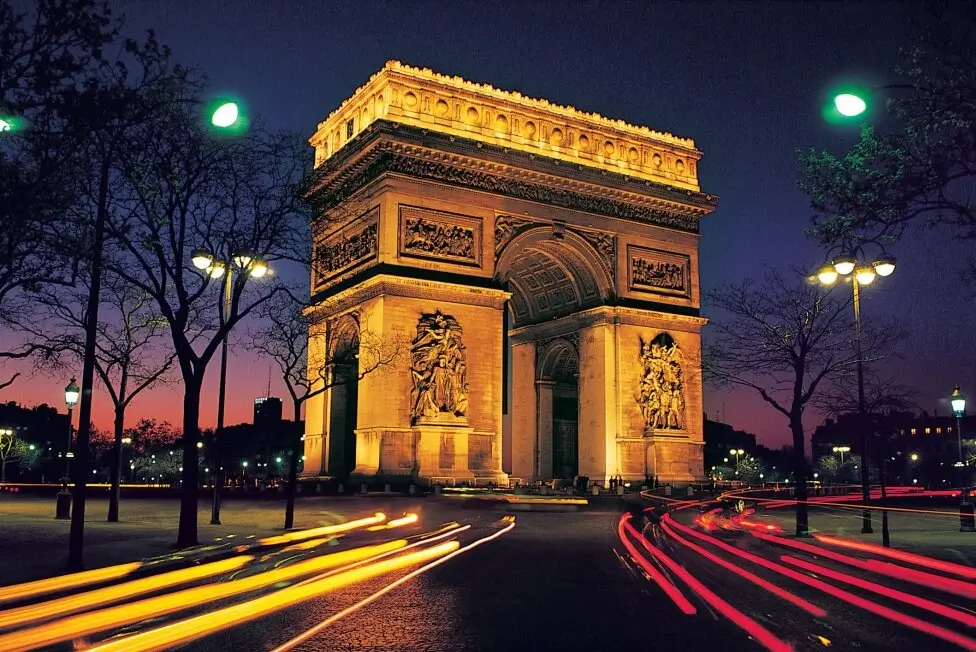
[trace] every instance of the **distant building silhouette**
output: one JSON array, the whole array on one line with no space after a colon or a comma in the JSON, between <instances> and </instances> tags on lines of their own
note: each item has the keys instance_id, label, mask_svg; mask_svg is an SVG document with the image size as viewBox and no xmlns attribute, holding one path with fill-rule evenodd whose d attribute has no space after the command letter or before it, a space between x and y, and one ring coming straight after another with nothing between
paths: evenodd
<instances>
[{"instance_id":1,"label":"distant building silhouette","mask_svg":"<svg viewBox=\"0 0 976 652\"><path fill-rule=\"evenodd\" d=\"M253 419L252 421L253 425L262 430L272 430L282 422L282 411L283 405L281 399L276 397L259 397L254 400Z\"/></svg>"}]
</instances>

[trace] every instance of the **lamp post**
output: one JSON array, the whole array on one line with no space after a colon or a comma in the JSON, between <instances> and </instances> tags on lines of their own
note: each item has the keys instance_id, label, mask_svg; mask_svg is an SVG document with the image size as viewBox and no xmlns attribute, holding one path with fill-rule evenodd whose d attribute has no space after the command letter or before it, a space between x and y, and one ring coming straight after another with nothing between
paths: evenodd
<instances>
[{"instance_id":1,"label":"lamp post","mask_svg":"<svg viewBox=\"0 0 976 652\"><path fill-rule=\"evenodd\" d=\"M728 452L736 456L736 469L738 470L739 465L739 461L740 455L746 454L743 449L733 449Z\"/></svg>"},{"instance_id":2,"label":"lamp post","mask_svg":"<svg viewBox=\"0 0 976 652\"><path fill-rule=\"evenodd\" d=\"M235 266L243 273L255 278L261 278L270 271L264 260L254 254L241 253L231 256L229 260L220 260L212 253L203 249L198 249L192 253L191 261L196 268L204 271L213 279L224 277L222 309L220 313L220 324L224 324L228 318L232 309L233 279ZM218 441L223 431L226 390L226 376L229 332L225 332L221 344L221 358L219 380L217 422L214 437L213 452L213 485L211 525L220 525L220 496L221 478L218 448ZM214 125L219 126L215 113ZM235 108L234 112L235 118L237 113Z\"/></svg>"},{"instance_id":3,"label":"lamp post","mask_svg":"<svg viewBox=\"0 0 976 652\"><path fill-rule=\"evenodd\" d=\"M65 456L65 471L61 487L56 500L56 520L66 520L70 518L72 496L68 487L70 479L70 461L73 456L72 450L72 427L73 410L80 397L80 390L73 376L65 389L65 400L68 416L68 431L67 446Z\"/></svg>"},{"instance_id":4,"label":"lamp post","mask_svg":"<svg viewBox=\"0 0 976 652\"><path fill-rule=\"evenodd\" d=\"M851 450L849 446L841 446L839 447L833 447L833 452L839 453L840 457L840 463L842 467L844 463L844 454Z\"/></svg>"},{"instance_id":5,"label":"lamp post","mask_svg":"<svg viewBox=\"0 0 976 652\"><path fill-rule=\"evenodd\" d=\"M964 466L965 464L963 453L962 420L965 411L966 401L966 397L961 393L959 385L956 385L950 398L950 402L953 414L956 418L957 422L958 458L957 465Z\"/></svg>"},{"instance_id":6,"label":"lamp post","mask_svg":"<svg viewBox=\"0 0 976 652\"><path fill-rule=\"evenodd\" d=\"M831 261L823 265L816 273L816 278L822 285L830 286L841 277L850 278L853 294L856 363L858 392L858 409L859 421L862 432L860 473L862 488L862 497L865 508L862 514L862 534L872 533L871 514L868 508L870 501L867 413L864 389L864 378L861 330L860 296L861 286L870 285L877 276L888 277L895 271L895 259L883 251L869 262L860 245L845 251Z\"/></svg>"},{"instance_id":7,"label":"lamp post","mask_svg":"<svg viewBox=\"0 0 976 652\"><path fill-rule=\"evenodd\" d=\"M120 452L118 462L118 476L120 484L121 485L123 469L123 460L124 446L132 444L132 437L126 436L121 439L122 448L120 448Z\"/></svg>"}]
</instances>

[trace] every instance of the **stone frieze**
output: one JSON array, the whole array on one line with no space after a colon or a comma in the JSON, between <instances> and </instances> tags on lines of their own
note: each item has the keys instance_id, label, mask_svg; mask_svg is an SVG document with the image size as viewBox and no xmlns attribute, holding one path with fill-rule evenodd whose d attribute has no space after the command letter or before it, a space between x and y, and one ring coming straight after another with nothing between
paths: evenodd
<instances>
[{"instance_id":1,"label":"stone frieze","mask_svg":"<svg viewBox=\"0 0 976 652\"><path fill-rule=\"evenodd\" d=\"M345 270L377 254L378 246L378 222L374 221L353 234L342 234L328 241L318 244L315 249L314 263L315 275L315 287L318 288L330 279Z\"/></svg>"},{"instance_id":2,"label":"stone frieze","mask_svg":"<svg viewBox=\"0 0 976 652\"><path fill-rule=\"evenodd\" d=\"M690 257L686 255L647 248L631 246L628 250L628 259L629 289L634 292L643 292L691 298Z\"/></svg>"},{"instance_id":3,"label":"stone frieze","mask_svg":"<svg viewBox=\"0 0 976 652\"><path fill-rule=\"evenodd\" d=\"M400 205L400 246L401 254L412 256L446 260L457 263L479 265L481 258L481 221L476 218L410 206Z\"/></svg>"}]
</instances>

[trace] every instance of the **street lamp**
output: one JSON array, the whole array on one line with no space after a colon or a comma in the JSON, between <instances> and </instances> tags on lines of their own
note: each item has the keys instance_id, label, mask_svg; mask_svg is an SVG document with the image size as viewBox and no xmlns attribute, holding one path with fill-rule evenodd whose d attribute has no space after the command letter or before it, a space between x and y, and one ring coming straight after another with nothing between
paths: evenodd
<instances>
[{"instance_id":1,"label":"street lamp","mask_svg":"<svg viewBox=\"0 0 976 652\"><path fill-rule=\"evenodd\" d=\"M72 449L72 426L73 410L80 397L80 390L76 382L76 378L72 377L69 383L64 390L65 401L68 417L68 433L67 448L65 458L65 472L61 488L56 499L56 519L65 520L70 518L72 496L68 488L70 477L70 461L73 456Z\"/></svg>"},{"instance_id":2,"label":"street lamp","mask_svg":"<svg viewBox=\"0 0 976 652\"><path fill-rule=\"evenodd\" d=\"M224 278L222 310L219 317L222 326L229 317L232 306L233 280L235 266L243 274L260 279L270 272L267 264L261 256L247 252L239 252L230 256L228 260L221 260L213 252L203 249L197 249L191 253L191 261L194 266L214 279ZM217 420L212 453L214 460L211 525L220 525L220 494L221 478L219 470L218 441L223 429L226 394L226 377L229 329L223 336L221 344L221 357L219 381ZM225 107L218 107L217 112Z\"/></svg>"},{"instance_id":3,"label":"street lamp","mask_svg":"<svg viewBox=\"0 0 976 652\"><path fill-rule=\"evenodd\" d=\"M735 455L736 459L736 468L738 468L739 464L739 456L745 454L745 451L742 449L733 449L729 451L731 454Z\"/></svg>"},{"instance_id":4,"label":"street lamp","mask_svg":"<svg viewBox=\"0 0 976 652\"><path fill-rule=\"evenodd\" d=\"M833 452L840 454L840 461L842 467L844 463L844 454L851 450L849 446L840 446L838 447L833 447Z\"/></svg>"},{"instance_id":5,"label":"street lamp","mask_svg":"<svg viewBox=\"0 0 976 652\"><path fill-rule=\"evenodd\" d=\"M959 385L956 385L950 398L950 402L953 414L956 418L957 422L958 456L958 461L960 465L964 465L963 453L962 420L965 411L966 401L966 397L961 393Z\"/></svg>"},{"instance_id":6,"label":"street lamp","mask_svg":"<svg viewBox=\"0 0 976 652\"><path fill-rule=\"evenodd\" d=\"M870 501L870 492L868 468L868 443L869 435L867 426L861 331L860 296L860 287L871 284L877 276L886 277L891 275L895 270L896 263L895 258L886 253L882 246L880 254L872 258L865 256L862 246L858 246L843 249L840 254L820 267L816 274L817 280L823 285L830 286L840 277L849 278L852 286L855 329L855 344L858 391L858 410L860 426L862 430L861 453L862 460L861 469L862 498L865 508L862 514L862 534L873 533L871 522L871 514L868 508ZM878 244L872 242L863 244Z\"/></svg>"}]
</instances>

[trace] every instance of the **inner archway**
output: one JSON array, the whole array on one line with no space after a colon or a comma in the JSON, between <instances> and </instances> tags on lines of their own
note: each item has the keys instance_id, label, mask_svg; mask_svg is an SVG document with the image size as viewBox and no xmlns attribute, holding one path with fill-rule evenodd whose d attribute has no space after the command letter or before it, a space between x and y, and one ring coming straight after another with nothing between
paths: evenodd
<instances>
[{"instance_id":1,"label":"inner archway","mask_svg":"<svg viewBox=\"0 0 976 652\"><path fill-rule=\"evenodd\" d=\"M573 344L560 338L549 345L543 355L540 368L539 392L551 392L552 415L551 424L551 472L547 474L543 468L541 475L550 475L554 479L571 479L578 475L579 469L578 449L579 397L578 385L579 371L579 357Z\"/></svg>"},{"instance_id":2,"label":"inner archway","mask_svg":"<svg viewBox=\"0 0 976 652\"><path fill-rule=\"evenodd\" d=\"M609 295L612 284L609 266L585 239L571 231L558 232L551 227L537 227L528 230L512 239L503 249L496 265L495 278L512 293L511 310L515 328L541 323L602 304Z\"/></svg>"},{"instance_id":3,"label":"inner archway","mask_svg":"<svg viewBox=\"0 0 976 652\"><path fill-rule=\"evenodd\" d=\"M360 342L358 321L352 316L345 316L334 325L328 338L329 347L332 352L328 362L331 363L330 381L329 425L330 441L328 469L331 475L344 480L356 467L356 432L358 411L359 349Z\"/></svg>"}]
</instances>

